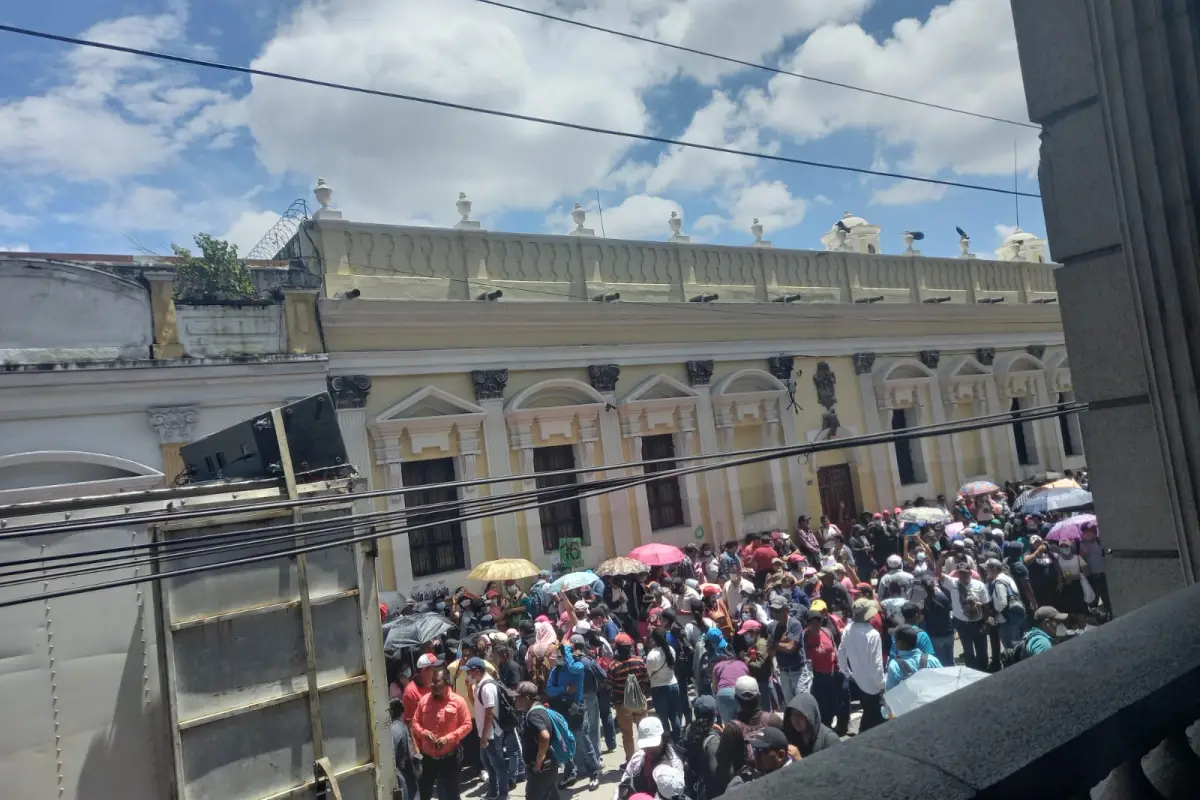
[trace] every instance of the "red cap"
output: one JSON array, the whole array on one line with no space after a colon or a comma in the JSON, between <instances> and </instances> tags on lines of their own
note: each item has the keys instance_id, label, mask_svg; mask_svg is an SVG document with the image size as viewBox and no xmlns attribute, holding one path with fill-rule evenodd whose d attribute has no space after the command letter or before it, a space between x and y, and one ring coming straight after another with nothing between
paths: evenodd
<instances>
[{"instance_id":1,"label":"red cap","mask_svg":"<svg viewBox=\"0 0 1200 800\"><path fill-rule=\"evenodd\" d=\"M805 560L804 556L799 553L793 553L788 556L787 560L792 563L800 562Z\"/></svg>"},{"instance_id":2,"label":"red cap","mask_svg":"<svg viewBox=\"0 0 1200 800\"><path fill-rule=\"evenodd\" d=\"M703 595L710 596L718 595L722 592L720 586L716 584L705 584L701 590Z\"/></svg>"},{"instance_id":3,"label":"red cap","mask_svg":"<svg viewBox=\"0 0 1200 800\"><path fill-rule=\"evenodd\" d=\"M894 515L898 515L902 513L902 508L898 507L896 507L893 512Z\"/></svg>"},{"instance_id":4,"label":"red cap","mask_svg":"<svg viewBox=\"0 0 1200 800\"><path fill-rule=\"evenodd\" d=\"M878 513L873 514L872 520L882 520L883 516L882 513Z\"/></svg>"},{"instance_id":5,"label":"red cap","mask_svg":"<svg viewBox=\"0 0 1200 800\"><path fill-rule=\"evenodd\" d=\"M632 638L626 633L620 633L615 637L614 644L618 646L632 646L634 643Z\"/></svg>"}]
</instances>

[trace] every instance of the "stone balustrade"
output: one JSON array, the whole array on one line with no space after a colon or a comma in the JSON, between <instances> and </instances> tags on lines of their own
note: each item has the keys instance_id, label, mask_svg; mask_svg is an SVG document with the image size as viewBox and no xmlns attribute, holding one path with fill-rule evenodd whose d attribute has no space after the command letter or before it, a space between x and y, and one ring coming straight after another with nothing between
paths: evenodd
<instances>
[{"instance_id":1,"label":"stone balustrade","mask_svg":"<svg viewBox=\"0 0 1200 800\"><path fill-rule=\"evenodd\" d=\"M371 299L466 300L500 289L505 301L586 301L618 294L621 301L681 302L716 294L715 302L883 303L1056 303L1055 264L970 258L936 258L915 254L886 255L833 250L791 250L760 245L733 246L497 232L468 228L447 229L369 224L319 216L305 223L323 265L330 295L355 287Z\"/></svg>"}]
</instances>

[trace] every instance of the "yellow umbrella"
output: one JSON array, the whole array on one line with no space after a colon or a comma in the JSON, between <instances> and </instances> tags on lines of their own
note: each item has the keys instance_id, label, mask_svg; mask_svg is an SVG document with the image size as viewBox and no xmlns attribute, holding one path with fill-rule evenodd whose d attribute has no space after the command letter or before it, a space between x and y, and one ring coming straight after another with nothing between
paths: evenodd
<instances>
[{"instance_id":1,"label":"yellow umbrella","mask_svg":"<svg viewBox=\"0 0 1200 800\"><path fill-rule=\"evenodd\" d=\"M518 558L507 558L483 562L470 571L467 577L472 580L487 581L494 581L517 580L536 576L540 570L538 566L529 560Z\"/></svg>"},{"instance_id":2,"label":"yellow umbrella","mask_svg":"<svg viewBox=\"0 0 1200 800\"><path fill-rule=\"evenodd\" d=\"M1079 484L1074 480L1070 478L1063 478L1035 487L1039 490L1055 488L1081 488Z\"/></svg>"},{"instance_id":3,"label":"yellow umbrella","mask_svg":"<svg viewBox=\"0 0 1200 800\"><path fill-rule=\"evenodd\" d=\"M648 573L651 569L644 563L632 558L622 556L603 561L596 570L597 575L605 576L632 575Z\"/></svg>"}]
</instances>

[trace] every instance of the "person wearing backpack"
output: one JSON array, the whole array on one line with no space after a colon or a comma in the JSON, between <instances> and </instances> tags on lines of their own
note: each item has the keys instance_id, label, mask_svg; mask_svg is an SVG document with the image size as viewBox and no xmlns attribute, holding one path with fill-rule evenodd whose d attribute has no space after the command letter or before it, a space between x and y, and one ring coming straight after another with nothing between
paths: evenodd
<instances>
[{"instance_id":1,"label":"person wearing backpack","mask_svg":"<svg viewBox=\"0 0 1200 800\"><path fill-rule=\"evenodd\" d=\"M939 668L943 666L937 658L919 649L917 643L919 630L909 625L902 625L895 630L893 636L898 654L888 663L885 689L891 689L910 677L920 670L930 668Z\"/></svg>"},{"instance_id":2,"label":"person wearing backpack","mask_svg":"<svg viewBox=\"0 0 1200 800\"><path fill-rule=\"evenodd\" d=\"M1005 648L1013 647L1020 638L1026 619L1026 610L1021 601L1019 588L1013 578L1004 572L1004 563L994 557L985 563L989 592L1001 646Z\"/></svg>"},{"instance_id":3,"label":"person wearing backpack","mask_svg":"<svg viewBox=\"0 0 1200 800\"><path fill-rule=\"evenodd\" d=\"M598 753L593 750L591 741L584 733L586 716L585 693L585 663L574 656L574 649L580 642L586 649L586 642L581 637L571 642L560 642L558 660L548 679L545 690L551 708L566 720L570 731L577 743L573 765L566 765L559 789L566 789L577 777L586 776L598 788L601 765Z\"/></svg>"},{"instance_id":4,"label":"person wearing backpack","mask_svg":"<svg viewBox=\"0 0 1200 800\"><path fill-rule=\"evenodd\" d=\"M526 767L525 800L560 800L560 791L558 782L559 762L554 756L552 748L556 732L553 712L538 702L540 692L537 686L526 680L517 686L514 699L516 710L525 717L520 726L521 748Z\"/></svg>"},{"instance_id":5,"label":"person wearing backpack","mask_svg":"<svg viewBox=\"0 0 1200 800\"><path fill-rule=\"evenodd\" d=\"M509 800L509 777L503 746L505 725L511 730L516 724L515 714L506 696L502 701L501 695L504 691L496 679L487 674L485 662L476 656L467 662L465 669L473 690L473 721L479 737L481 757L488 776L488 790L485 800Z\"/></svg>"},{"instance_id":6,"label":"person wearing backpack","mask_svg":"<svg viewBox=\"0 0 1200 800\"><path fill-rule=\"evenodd\" d=\"M618 726L621 732L622 744L627 764L635 752L634 730L636 725L647 716L648 708L647 698L650 693L649 675L644 660L633 654L633 639L626 632L616 636L614 659L608 670L609 682Z\"/></svg>"}]
</instances>

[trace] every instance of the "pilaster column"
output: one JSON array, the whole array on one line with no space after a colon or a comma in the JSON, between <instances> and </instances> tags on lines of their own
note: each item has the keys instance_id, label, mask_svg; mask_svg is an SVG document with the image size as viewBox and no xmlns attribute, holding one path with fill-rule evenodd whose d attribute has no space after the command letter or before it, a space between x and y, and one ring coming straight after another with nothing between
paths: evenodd
<instances>
[{"instance_id":1,"label":"pilaster column","mask_svg":"<svg viewBox=\"0 0 1200 800\"><path fill-rule=\"evenodd\" d=\"M583 498L588 537L583 549L584 565L593 568L606 558L607 546L601 510L601 500L599 494ZM598 437L597 420L580 420L580 443L578 447L578 460L582 468L594 468L602 465L596 451ZM590 472L582 474L581 490L586 491L598 478L597 473Z\"/></svg>"},{"instance_id":2,"label":"pilaster column","mask_svg":"<svg viewBox=\"0 0 1200 800\"><path fill-rule=\"evenodd\" d=\"M508 369L474 370L472 376L476 399L485 412L483 424L484 450L487 461L489 478L499 478L511 475L511 452L504 412L503 396L508 380ZM493 517L493 524L496 537L496 551L500 557L520 557L521 551L515 513L506 513ZM489 497L511 494L513 486L509 481L488 484Z\"/></svg>"},{"instance_id":3,"label":"pilaster column","mask_svg":"<svg viewBox=\"0 0 1200 800\"><path fill-rule=\"evenodd\" d=\"M769 471L774 499L773 506L780 518L779 523L782 527L787 524L788 506L784 486L782 464L780 458L774 458L766 462ZM766 401L765 405L765 419L762 428L762 447L777 447L780 443L780 425L777 402Z\"/></svg>"},{"instance_id":4,"label":"pilaster column","mask_svg":"<svg viewBox=\"0 0 1200 800\"><path fill-rule=\"evenodd\" d=\"M744 515L740 492L738 468L732 466L718 471L725 476L726 488L728 492L731 523L729 538L741 538ZM714 418L721 451L728 454L735 449L735 430L732 409L727 407L714 410Z\"/></svg>"},{"instance_id":5,"label":"pilaster column","mask_svg":"<svg viewBox=\"0 0 1200 800\"><path fill-rule=\"evenodd\" d=\"M522 480L522 492L532 493L538 489L534 467L534 454L532 428L530 422L509 426L509 437L513 448L519 452L519 463ZM539 508L529 508L520 513L524 515L526 534L526 557L538 564L546 564L553 560L548 558L543 544Z\"/></svg>"},{"instance_id":6,"label":"pilaster column","mask_svg":"<svg viewBox=\"0 0 1200 800\"><path fill-rule=\"evenodd\" d=\"M935 436L937 454L942 466L943 486L939 489L949 498L953 498L956 494L959 486L958 477L961 467L961 462L952 444L952 435ZM934 424L945 424L947 420L939 379L935 377L930 379L929 392L929 400ZM926 438L919 440L923 448L930 439Z\"/></svg>"},{"instance_id":7,"label":"pilaster column","mask_svg":"<svg viewBox=\"0 0 1200 800\"><path fill-rule=\"evenodd\" d=\"M712 360L687 361L685 365L690 385L697 394L696 403L696 430L700 455L716 455L720 450L717 433L710 384L715 365ZM719 549L720 543L730 538L734 529L725 500L727 485L721 474L724 470L710 470L701 474L706 488L705 496L707 500L709 528L706 532L708 540ZM702 462L690 462L707 464L714 463L710 458Z\"/></svg>"},{"instance_id":8,"label":"pilaster column","mask_svg":"<svg viewBox=\"0 0 1200 800\"><path fill-rule=\"evenodd\" d=\"M874 388L873 370L876 358L876 353L865 352L853 354L853 361L859 384L860 399L867 434L878 434L884 431L879 404ZM874 477L879 508L893 508L896 504L895 486L888 468L890 461L894 461L894 454L888 444L866 446L862 449L868 452Z\"/></svg>"},{"instance_id":9,"label":"pilaster column","mask_svg":"<svg viewBox=\"0 0 1200 800\"><path fill-rule=\"evenodd\" d=\"M154 337L153 354L155 359L172 359L181 358L184 354L178 336L178 329L174 293L176 275L173 269L142 273L149 284Z\"/></svg>"},{"instance_id":10,"label":"pilaster column","mask_svg":"<svg viewBox=\"0 0 1200 800\"><path fill-rule=\"evenodd\" d=\"M632 490L624 489L607 494L612 528L611 539L614 550L613 556L626 554L635 546L632 531L632 521L630 513L630 500ZM625 463L625 458L618 414L608 411L600 414L599 431L605 465L620 465ZM632 469L627 468L604 473L605 478L631 475ZM606 403L615 406L615 392L603 392Z\"/></svg>"},{"instance_id":11,"label":"pilaster column","mask_svg":"<svg viewBox=\"0 0 1200 800\"><path fill-rule=\"evenodd\" d=\"M653 532L649 513L647 489L645 483L633 487L634 507L637 520L637 533L633 538L638 545L649 543ZM642 445L642 425L640 415L628 417L622 422L622 432L624 437L631 441L632 462L638 462L644 460ZM630 474L635 476L646 475L645 467L639 464L630 468Z\"/></svg>"},{"instance_id":12,"label":"pilaster column","mask_svg":"<svg viewBox=\"0 0 1200 800\"><path fill-rule=\"evenodd\" d=\"M778 509L785 518L783 522L785 530L791 530L792 521L801 515L809 515L808 498L803 468L796 458L789 458L770 462L779 465L781 470L786 469L786 479L791 499L791 503ZM795 447L802 443L796 420L796 416L790 408L790 398L783 396L778 399L778 413L781 424L783 445L787 447Z\"/></svg>"},{"instance_id":13,"label":"pilaster column","mask_svg":"<svg viewBox=\"0 0 1200 800\"><path fill-rule=\"evenodd\" d=\"M681 455L688 459L698 453L694 411L687 409L680 409L680 433ZM685 499L690 527L694 528L702 524L702 514L696 473L690 473L683 476ZM691 466L697 463L690 460L678 462L682 466Z\"/></svg>"},{"instance_id":14,"label":"pilaster column","mask_svg":"<svg viewBox=\"0 0 1200 800\"><path fill-rule=\"evenodd\" d=\"M315 289L283 289L284 313L287 338L287 352L294 354L322 353L324 349L316 322L316 306L319 290Z\"/></svg>"},{"instance_id":15,"label":"pilaster column","mask_svg":"<svg viewBox=\"0 0 1200 800\"><path fill-rule=\"evenodd\" d=\"M1011 424L1004 424L985 430L986 435L990 436L995 446L994 455L994 469L993 480L1017 480L1024 477L1021 473L1022 467L1018 462L1015 438ZM989 375L986 381L985 388L988 404L996 413L1007 412L1011 403L1011 398L1000 393L998 383L994 375Z\"/></svg>"},{"instance_id":16,"label":"pilaster column","mask_svg":"<svg viewBox=\"0 0 1200 800\"><path fill-rule=\"evenodd\" d=\"M462 481L474 481L477 477L476 463L479 453L479 429L465 430L458 428L459 451L457 473ZM484 539L482 519L468 519L464 524L466 533L467 565L468 570L487 560ZM459 488L459 500L465 503L472 503L480 494L480 485L469 485Z\"/></svg>"},{"instance_id":17,"label":"pilaster column","mask_svg":"<svg viewBox=\"0 0 1200 800\"><path fill-rule=\"evenodd\" d=\"M404 592L406 588L411 592L414 582L407 532L391 536L393 568L397 591ZM402 465L398 452L392 454L395 460L388 460L385 467L388 489L399 490L404 488ZM406 507L404 495L397 491L388 495L386 499L387 511L397 514L404 511Z\"/></svg>"},{"instance_id":18,"label":"pilaster column","mask_svg":"<svg viewBox=\"0 0 1200 800\"><path fill-rule=\"evenodd\" d=\"M147 421L159 437L164 479L167 486L173 485L185 471L185 466L180 455L180 447L192 440L195 426L198 421L198 407L193 405L151 406L147 411Z\"/></svg>"},{"instance_id":19,"label":"pilaster column","mask_svg":"<svg viewBox=\"0 0 1200 800\"><path fill-rule=\"evenodd\" d=\"M365 375L340 375L327 378L328 390L333 399L349 462L367 482L368 488L373 488L373 462L367 428L367 416L365 407L371 387L371 378ZM374 503L368 499L356 504L356 513L366 513L374 509Z\"/></svg>"}]
</instances>

